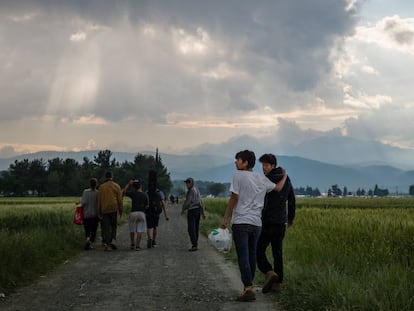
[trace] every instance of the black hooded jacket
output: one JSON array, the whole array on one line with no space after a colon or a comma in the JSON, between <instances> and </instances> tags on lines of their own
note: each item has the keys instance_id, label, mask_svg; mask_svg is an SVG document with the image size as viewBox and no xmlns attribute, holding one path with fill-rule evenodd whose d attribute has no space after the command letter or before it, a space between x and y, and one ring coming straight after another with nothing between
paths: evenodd
<instances>
[{"instance_id":1,"label":"black hooded jacket","mask_svg":"<svg viewBox=\"0 0 414 311\"><path fill-rule=\"evenodd\" d=\"M279 224L283 224L287 223L292 224L295 216L295 211L296 205L294 192L289 176L287 176L284 186L280 192L273 190L265 195L265 200L264 207L262 211L262 220L263 226ZM269 172L266 176L270 180L275 183L279 182L283 176L281 168L276 168ZM286 214L286 202L288 202L288 210Z\"/></svg>"}]
</instances>

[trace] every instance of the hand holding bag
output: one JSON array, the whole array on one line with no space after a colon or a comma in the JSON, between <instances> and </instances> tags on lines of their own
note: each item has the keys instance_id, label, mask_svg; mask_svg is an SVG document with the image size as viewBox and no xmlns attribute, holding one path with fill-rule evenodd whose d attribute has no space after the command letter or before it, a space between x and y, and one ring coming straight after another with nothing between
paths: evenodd
<instances>
[{"instance_id":1,"label":"hand holding bag","mask_svg":"<svg viewBox=\"0 0 414 311\"><path fill-rule=\"evenodd\" d=\"M83 210L81 206L76 204L75 211L73 222L78 225L82 225L83 223Z\"/></svg>"},{"instance_id":2,"label":"hand holding bag","mask_svg":"<svg viewBox=\"0 0 414 311\"><path fill-rule=\"evenodd\" d=\"M208 236L208 238L212 245L220 252L227 252L230 250L232 243L232 236L228 229L217 228L217 229L212 230Z\"/></svg>"}]
</instances>

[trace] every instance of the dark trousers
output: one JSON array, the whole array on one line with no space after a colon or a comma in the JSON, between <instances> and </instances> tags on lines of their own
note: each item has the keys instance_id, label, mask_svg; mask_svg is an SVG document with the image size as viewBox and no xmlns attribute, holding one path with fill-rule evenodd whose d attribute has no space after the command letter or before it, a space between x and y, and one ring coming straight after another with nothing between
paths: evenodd
<instances>
[{"instance_id":1,"label":"dark trousers","mask_svg":"<svg viewBox=\"0 0 414 311\"><path fill-rule=\"evenodd\" d=\"M194 208L196 209L192 209L188 210L187 214L187 218L188 234L189 234L191 243L193 247L198 247L199 230L199 226L201 214L201 212L200 208Z\"/></svg>"},{"instance_id":2,"label":"dark trousers","mask_svg":"<svg viewBox=\"0 0 414 311\"><path fill-rule=\"evenodd\" d=\"M83 221L85 235L85 239L89 239L91 242L95 242L96 238L97 229L99 224L99 220L98 217L94 217L92 218L84 218Z\"/></svg>"},{"instance_id":3,"label":"dark trousers","mask_svg":"<svg viewBox=\"0 0 414 311\"><path fill-rule=\"evenodd\" d=\"M114 213L103 214L101 226L102 226L103 238L103 242L106 244L111 244L112 240L116 240L117 228L117 212L112 212Z\"/></svg>"},{"instance_id":4,"label":"dark trousers","mask_svg":"<svg viewBox=\"0 0 414 311\"><path fill-rule=\"evenodd\" d=\"M260 235L257 247L257 264L260 271L264 274L272 270L276 272L279 277L279 281L278 282L282 283L284 278L283 269L283 241L285 234L286 228L286 224L263 226L262 229L261 235ZM272 253L273 259L273 269L271 264L268 260L266 254L266 250L269 244L271 244Z\"/></svg>"}]
</instances>

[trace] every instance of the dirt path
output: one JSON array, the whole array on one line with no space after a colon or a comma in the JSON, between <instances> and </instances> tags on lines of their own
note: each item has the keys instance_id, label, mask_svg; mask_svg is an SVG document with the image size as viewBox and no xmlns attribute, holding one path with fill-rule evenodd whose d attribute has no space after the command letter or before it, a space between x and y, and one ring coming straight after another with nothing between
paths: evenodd
<instances>
[{"instance_id":1,"label":"dirt path","mask_svg":"<svg viewBox=\"0 0 414 311\"><path fill-rule=\"evenodd\" d=\"M0 310L172 310L207 310L211 311L222 310L277 310L276 305L257 288L257 300L249 303L236 302L235 299L242 289L238 269L234 264L229 262L209 244L205 237L200 238L200 250L196 252L188 252L189 240L187 235L185 218L180 216L178 207L170 207L170 221L161 220L157 239L158 247L150 250L133 251L129 250L129 236L126 224L119 228L118 237L118 250L113 252L105 252L100 248L82 253L79 257L63 265L31 286L23 288L16 293L0 301Z\"/></svg>"}]
</instances>

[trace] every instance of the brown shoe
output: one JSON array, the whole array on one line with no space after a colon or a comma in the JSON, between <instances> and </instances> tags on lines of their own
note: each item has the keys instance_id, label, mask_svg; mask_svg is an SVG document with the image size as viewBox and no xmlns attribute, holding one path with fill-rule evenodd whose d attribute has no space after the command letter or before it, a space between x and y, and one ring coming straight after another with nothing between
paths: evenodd
<instances>
[{"instance_id":1,"label":"brown shoe","mask_svg":"<svg viewBox=\"0 0 414 311\"><path fill-rule=\"evenodd\" d=\"M277 293L281 292L282 288L282 283L277 282L272 284L272 289L271 287L272 292L276 292Z\"/></svg>"},{"instance_id":2,"label":"brown shoe","mask_svg":"<svg viewBox=\"0 0 414 311\"><path fill-rule=\"evenodd\" d=\"M278 278L278 275L273 271L268 271L266 274L266 275L262 290L263 293L267 293L272 289L272 285L277 282Z\"/></svg>"},{"instance_id":3,"label":"brown shoe","mask_svg":"<svg viewBox=\"0 0 414 311\"><path fill-rule=\"evenodd\" d=\"M253 290L252 286L248 286L250 287L246 287L243 292L236 300L236 301L243 302L247 302L256 300L255 294Z\"/></svg>"}]
</instances>

